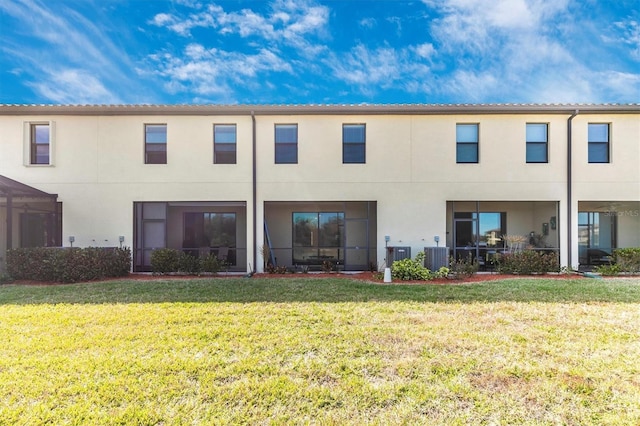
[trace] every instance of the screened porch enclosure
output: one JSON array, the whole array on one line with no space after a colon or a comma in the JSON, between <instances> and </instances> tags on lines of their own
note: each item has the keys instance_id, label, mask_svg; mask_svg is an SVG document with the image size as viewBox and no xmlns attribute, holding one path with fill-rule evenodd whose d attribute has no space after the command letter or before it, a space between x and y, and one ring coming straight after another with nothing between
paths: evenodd
<instances>
[{"instance_id":1,"label":"screened porch enclosure","mask_svg":"<svg viewBox=\"0 0 640 426\"><path fill-rule=\"evenodd\" d=\"M495 256L499 253L530 248L538 251L559 253L559 201L528 201L524 202L484 201L448 201L447 206L447 244L451 251L451 255L457 259L475 258L481 267L490 267L494 262Z\"/></svg>"},{"instance_id":2,"label":"screened porch enclosure","mask_svg":"<svg viewBox=\"0 0 640 426\"><path fill-rule=\"evenodd\" d=\"M0 266L0 271L4 270L6 251L14 248L31 247L60 247L62 242L62 203L58 201L56 194L50 194L6 177L0 175L0 225Z\"/></svg>"},{"instance_id":3,"label":"screened porch enclosure","mask_svg":"<svg viewBox=\"0 0 640 426\"><path fill-rule=\"evenodd\" d=\"M202 257L212 254L226 262L226 268L231 271L245 271L247 263L247 252L246 237L247 233L246 202L134 202L134 272L151 271L151 254L154 249L169 248L180 250L195 257Z\"/></svg>"},{"instance_id":4,"label":"screened porch enclosure","mask_svg":"<svg viewBox=\"0 0 640 426\"><path fill-rule=\"evenodd\" d=\"M264 245L270 253L265 262L287 267L317 269L330 266L342 270L365 270L377 264L376 253L376 203L372 201L362 202L265 202L265 238Z\"/></svg>"},{"instance_id":5,"label":"screened porch enclosure","mask_svg":"<svg viewBox=\"0 0 640 426\"><path fill-rule=\"evenodd\" d=\"M580 265L593 266L608 264L612 259L613 250L617 248L640 247L640 201L584 201L578 203L578 253Z\"/></svg>"}]
</instances>

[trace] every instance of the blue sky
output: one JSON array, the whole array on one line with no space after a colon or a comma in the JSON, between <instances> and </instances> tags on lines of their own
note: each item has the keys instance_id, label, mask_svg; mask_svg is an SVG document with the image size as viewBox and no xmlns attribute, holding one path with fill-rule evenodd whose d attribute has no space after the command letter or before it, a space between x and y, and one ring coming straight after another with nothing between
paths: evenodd
<instances>
[{"instance_id":1,"label":"blue sky","mask_svg":"<svg viewBox=\"0 0 640 426\"><path fill-rule=\"evenodd\" d=\"M638 0L397 0L275 0L271 1L137 0L3 0L0 5L0 103L103 104L156 104L213 103L236 104L459 103L640 103L640 6Z\"/></svg>"}]
</instances>

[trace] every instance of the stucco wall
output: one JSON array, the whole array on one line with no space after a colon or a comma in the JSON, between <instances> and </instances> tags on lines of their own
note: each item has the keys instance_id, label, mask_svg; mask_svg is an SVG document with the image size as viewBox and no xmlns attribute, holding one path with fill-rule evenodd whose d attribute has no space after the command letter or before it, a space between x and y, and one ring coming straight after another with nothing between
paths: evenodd
<instances>
[{"instance_id":1,"label":"stucco wall","mask_svg":"<svg viewBox=\"0 0 640 426\"><path fill-rule=\"evenodd\" d=\"M390 245L410 245L415 250L435 245L434 236L447 240L447 201L530 201L559 202L558 232L561 245L566 243L566 206L567 114L523 114L343 115L256 115L257 155L257 245L263 245L262 217L264 201L377 201L377 259L384 259L385 234L391 237ZM238 201L247 203L246 239L252 257L252 120L250 115L217 116L197 115L41 115L0 116L0 174L58 195L63 205L63 243L68 246L68 236L75 235L77 246L117 244L119 235L125 236L125 245L133 244L133 201ZM638 114L580 114L573 121L573 226L576 222L578 200L640 201L640 120ZM24 166L24 123L50 120L55 123L54 166ZM591 122L611 122L611 164L587 164L587 124ZM144 123L167 123L168 165L144 165ZM278 123L298 123L298 164L274 164L274 125ZM342 164L342 125L346 123L366 123L366 164ZM525 123L549 123L549 163L528 165L525 160ZM237 124L237 165L213 164L213 128L213 124ZM456 164L455 123L479 123L479 164ZM541 232L540 223L548 222L556 208L545 208L517 216L522 223L509 223L509 230ZM620 235L620 244L640 246L640 238L627 231ZM638 219L632 216L620 218L620 227L635 227ZM577 248L574 229L573 250Z\"/></svg>"}]
</instances>

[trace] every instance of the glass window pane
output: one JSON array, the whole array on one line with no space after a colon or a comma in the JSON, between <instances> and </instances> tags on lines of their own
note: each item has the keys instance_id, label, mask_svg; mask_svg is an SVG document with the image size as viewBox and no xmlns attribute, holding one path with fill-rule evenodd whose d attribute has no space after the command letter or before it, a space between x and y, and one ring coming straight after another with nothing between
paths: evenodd
<instances>
[{"instance_id":1,"label":"glass window pane","mask_svg":"<svg viewBox=\"0 0 640 426\"><path fill-rule=\"evenodd\" d=\"M588 143L588 163L606 163L609 161L608 148L608 143Z\"/></svg>"},{"instance_id":2,"label":"glass window pane","mask_svg":"<svg viewBox=\"0 0 640 426\"><path fill-rule=\"evenodd\" d=\"M312 247L317 246L318 213L293 213L293 247Z\"/></svg>"},{"instance_id":3,"label":"glass window pane","mask_svg":"<svg viewBox=\"0 0 640 426\"><path fill-rule=\"evenodd\" d=\"M215 156L215 163L218 164L236 164L236 154L235 150L229 152L221 151L216 151Z\"/></svg>"},{"instance_id":4,"label":"glass window pane","mask_svg":"<svg viewBox=\"0 0 640 426\"><path fill-rule=\"evenodd\" d=\"M478 163L478 144L463 143L461 144L457 144L456 148L457 162L460 163Z\"/></svg>"},{"instance_id":5,"label":"glass window pane","mask_svg":"<svg viewBox=\"0 0 640 426\"><path fill-rule=\"evenodd\" d=\"M344 144L343 147L343 163L365 163L365 144Z\"/></svg>"},{"instance_id":6,"label":"glass window pane","mask_svg":"<svg viewBox=\"0 0 640 426\"><path fill-rule=\"evenodd\" d=\"M148 152L146 155L146 164L166 164L167 162L167 157L166 152Z\"/></svg>"},{"instance_id":7,"label":"glass window pane","mask_svg":"<svg viewBox=\"0 0 640 426\"><path fill-rule=\"evenodd\" d=\"M547 124L541 123L528 123L526 126L526 142L547 142Z\"/></svg>"},{"instance_id":8,"label":"glass window pane","mask_svg":"<svg viewBox=\"0 0 640 426\"><path fill-rule=\"evenodd\" d=\"M275 127L275 143L297 143L297 124L277 124Z\"/></svg>"},{"instance_id":9,"label":"glass window pane","mask_svg":"<svg viewBox=\"0 0 640 426\"><path fill-rule=\"evenodd\" d=\"M459 143L478 143L478 124L456 124L456 141Z\"/></svg>"},{"instance_id":10,"label":"glass window pane","mask_svg":"<svg viewBox=\"0 0 640 426\"><path fill-rule=\"evenodd\" d=\"M504 233L502 226L501 213L488 213L482 212L479 217L479 241L488 247L494 247L500 245L502 240L501 238Z\"/></svg>"},{"instance_id":11,"label":"glass window pane","mask_svg":"<svg viewBox=\"0 0 640 426\"><path fill-rule=\"evenodd\" d=\"M145 125L145 142L149 144L158 143L166 144L167 140L166 125L162 124L163 125Z\"/></svg>"},{"instance_id":12,"label":"glass window pane","mask_svg":"<svg viewBox=\"0 0 640 426\"><path fill-rule=\"evenodd\" d=\"M214 127L214 142L218 144L236 144L236 125L223 125L215 124Z\"/></svg>"},{"instance_id":13,"label":"glass window pane","mask_svg":"<svg viewBox=\"0 0 640 426\"><path fill-rule=\"evenodd\" d=\"M319 221L320 225L319 232L319 247L342 247L344 244L343 240L344 234L343 232L344 228L344 213L319 213Z\"/></svg>"},{"instance_id":14,"label":"glass window pane","mask_svg":"<svg viewBox=\"0 0 640 426\"><path fill-rule=\"evenodd\" d=\"M526 162L531 163L547 163L547 143L526 143Z\"/></svg>"},{"instance_id":15,"label":"glass window pane","mask_svg":"<svg viewBox=\"0 0 640 426\"><path fill-rule=\"evenodd\" d=\"M590 123L588 126L588 142L609 142L609 125L605 123Z\"/></svg>"},{"instance_id":16,"label":"glass window pane","mask_svg":"<svg viewBox=\"0 0 640 426\"><path fill-rule=\"evenodd\" d=\"M49 124L37 124L33 125L34 139L35 144L49 144Z\"/></svg>"},{"instance_id":17,"label":"glass window pane","mask_svg":"<svg viewBox=\"0 0 640 426\"><path fill-rule=\"evenodd\" d=\"M343 144L358 143L365 143L365 124L344 124L343 127Z\"/></svg>"},{"instance_id":18,"label":"glass window pane","mask_svg":"<svg viewBox=\"0 0 640 426\"><path fill-rule=\"evenodd\" d=\"M293 164L297 163L297 144L278 144L275 148L275 162L281 164Z\"/></svg>"},{"instance_id":19,"label":"glass window pane","mask_svg":"<svg viewBox=\"0 0 640 426\"><path fill-rule=\"evenodd\" d=\"M38 164L48 164L49 162L49 145L36 145L35 154L35 163Z\"/></svg>"}]
</instances>

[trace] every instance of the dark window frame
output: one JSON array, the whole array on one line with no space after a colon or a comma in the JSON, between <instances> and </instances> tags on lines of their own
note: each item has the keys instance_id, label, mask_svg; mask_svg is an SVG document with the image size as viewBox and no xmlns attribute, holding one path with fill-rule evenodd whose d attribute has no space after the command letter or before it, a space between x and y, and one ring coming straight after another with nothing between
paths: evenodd
<instances>
[{"instance_id":1,"label":"dark window frame","mask_svg":"<svg viewBox=\"0 0 640 426\"><path fill-rule=\"evenodd\" d=\"M611 135L611 123L588 123L587 133L588 147L588 163L592 163L596 164L598 163L603 164L610 163L611 157L610 147ZM606 141L596 140L592 140L591 130L592 126L606 126L607 130L606 135ZM604 148L605 158L596 157L596 152L592 151L592 148L598 148L596 147Z\"/></svg>"},{"instance_id":2,"label":"dark window frame","mask_svg":"<svg viewBox=\"0 0 640 426\"><path fill-rule=\"evenodd\" d=\"M237 164L237 125L234 123L216 123L213 128L214 150L214 158L213 160L214 164ZM224 128L222 127L233 127L233 142L218 141L216 135L216 127ZM225 148L234 148L232 149L222 149Z\"/></svg>"},{"instance_id":3,"label":"dark window frame","mask_svg":"<svg viewBox=\"0 0 640 426\"><path fill-rule=\"evenodd\" d=\"M366 123L343 123L342 128L342 134L343 160L343 164L366 164ZM358 140L352 139L353 134L350 134L347 130L352 128L362 128L362 140Z\"/></svg>"},{"instance_id":4,"label":"dark window frame","mask_svg":"<svg viewBox=\"0 0 640 426\"><path fill-rule=\"evenodd\" d=\"M479 123L456 123L456 164L479 164ZM476 136L475 141L468 141L460 140L458 133L458 128L462 126L474 126L476 130ZM473 154L474 160L462 160L462 154L469 154L466 152L461 152L463 148L466 148L470 146L474 146Z\"/></svg>"},{"instance_id":5,"label":"dark window frame","mask_svg":"<svg viewBox=\"0 0 640 426\"><path fill-rule=\"evenodd\" d=\"M145 158L145 164L167 164L167 133L168 127L166 123L145 123L144 126ZM164 142L153 142L149 140L149 135L156 133L148 131L152 127L164 127ZM162 148L160 149L149 149L152 147L157 148Z\"/></svg>"},{"instance_id":6,"label":"dark window frame","mask_svg":"<svg viewBox=\"0 0 640 426\"><path fill-rule=\"evenodd\" d=\"M30 123L30 164L35 165L51 165L51 128L50 123ZM46 137L46 142L39 140L38 136L39 132L36 130L40 127L47 128ZM46 159L40 161L39 157L44 155L38 149L46 146Z\"/></svg>"},{"instance_id":7,"label":"dark window frame","mask_svg":"<svg viewBox=\"0 0 640 426\"><path fill-rule=\"evenodd\" d=\"M274 125L274 143L275 149L274 158L276 164L298 164L298 123L278 123ZM278 131L279 127L283 129L286 127L295 127L295 136L293 140L281 139L285 135Z\"/></svg>"},{"instance_id":8,"label":"dark window frame","mask_svg":"<svg viewBox=\"0 0 640 426\"><path fill-rule=\"evenodd\" d=\"M526 163L548 163L549 161L548 141L549 141L549 123L526 123ZM545 126L545 136L544 141L531 140L528 130L530 125L533 126ZM533 158L533 151L531 154L528 148L541 147L544 146L544 159L540 160Z\"/></svg>"}]
</instances>

